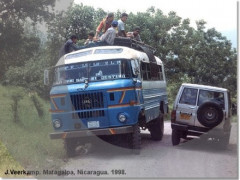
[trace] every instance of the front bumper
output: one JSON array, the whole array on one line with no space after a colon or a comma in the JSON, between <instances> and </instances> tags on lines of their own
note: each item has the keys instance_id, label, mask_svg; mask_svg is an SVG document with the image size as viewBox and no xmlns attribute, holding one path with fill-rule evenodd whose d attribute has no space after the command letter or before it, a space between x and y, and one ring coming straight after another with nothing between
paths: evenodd
<instances>
[{"instance_id":1,"label":"front bumper","mask_svg":"<svg viewBox=\"0 0 240 180\"><path fill-rule=\"evenodd\" d=\"M51 133L50 136L51 139L58 139L75 138L79 137L94 136L107 135L124 134L133 132L133 127L131 126L126 126L124 127L118 127L112 128L98 129L84 130L78 131L60 132Z\"/></svg>"}]
</instances>

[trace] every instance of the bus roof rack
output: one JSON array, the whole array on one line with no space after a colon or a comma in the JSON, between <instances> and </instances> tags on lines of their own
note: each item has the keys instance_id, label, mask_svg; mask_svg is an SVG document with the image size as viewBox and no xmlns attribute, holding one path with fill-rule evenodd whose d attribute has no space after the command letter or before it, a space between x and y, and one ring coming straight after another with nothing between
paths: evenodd
<instances>
[{"instance_id":1,"label":"bus roof rack","mask_svg":"<svg viewBox=\"0 0 240 180\"><path fill-rule=\"evenodd\" d=\"M114 45L123 46L129 47L137 50L145 52L144 48L145 49L148 49L148 51L151 51L153 55L154 53L155 55L156 49L151 46L150 46L139 41L137 41L133 39L125 37L116 37L114 40Z\"/></svg>"},{"instance_id":2,"label":"bus roof rack","mask_svg":"<svg viewBox=\"0 0 240 180\"><path fill-rule=\"evenodd\" d=\"M149 58L151 62L156 62L156 60L154 56L154 55L156 51L156 49L151 46L148 45L138 41L134 40L130 38L122 37L116 37L114 40L114 45L123 46L129 47L146 53Z\"/></svg>"}]
</instances>

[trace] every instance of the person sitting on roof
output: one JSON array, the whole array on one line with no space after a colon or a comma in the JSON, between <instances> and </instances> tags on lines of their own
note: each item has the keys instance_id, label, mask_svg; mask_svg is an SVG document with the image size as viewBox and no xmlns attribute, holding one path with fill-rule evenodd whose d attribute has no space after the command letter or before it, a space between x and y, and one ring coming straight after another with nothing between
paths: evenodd
<instances>
[{"instance_id":1,"label":"person sitting on roof","mask_svg":"<svg viewBox=\"0 0 240 180\"><path fill-rule=\"evenodd\" d=\"M118 22L117 21L113 21L110 28L101 36L99 41L91 43L88 44L84 46L80 46L79 49L91 48L92 47L103 46L112 45L114 44L114 40L117 35L117 33L116 29L118 25Z\"/></svg>"},{"instance_id":2,"label":"person sitting on roof","mask_svg":"<svg viewBox=\"0 0 240 180\"><path fill-rule=\"evenodd\" d=\"M117 21L113 21L110 28L101 36L100 41L95 42L91 43L86 44L88 45L80 46L76 46L76 49L74 46L74 50L78 50L83 49L94 47L101 46L112 45L114 44L114 40L117 35L117 33L116 29L118 25L118 22ZM76 44L75 40L74 41Z\"/></svg>"},{"instance_id":3,"label":"person sitting on roof","mask_svg":"<svg viewBox=\"0 0 240 180\"><path fill-rule=\"evenodd\" d=\"M111 24L114 18L114 13L108 13L107 17L102 20L96 30L96 33L94 38L97 39L99 39L99 34L100 36L102 31L102 34L106 32L111 26Z\"/></svg>"},{"instance_id":4,"label":"person sitting on roof","mask_svg":"<svg viewBox=\"0 0 240 180\"><path fill-rule=\"evenodd\" d=\"M85 42L84 45L89 45L87 44L94 43L95 42L94 38L94 34L95 33L91 32L88 34L88 38Z\"/></svg>"},{"instance_id":5,"label":"person sitting on roof","mask_svg":"<svg viewBox=\"0 0 240 180\"><path fill-rule=\"evenodd\" d=\"M61 49L60 54L59 53L60 57L64 55L73 51L75 51L81 49L81 46L80 48L77 44L76 46L77 40L78 40L76 35L72 35L70 38L70 39L67 40Z\"/></svg>"},{"instance_id":6,"label":"person sitting on roof","mask_svg":"<svg viewBox=\"0 0 240 180\"><path fill-rule=\"evenodd\" d=\"M116 30L118 25L118 21L116 21L114 20L111 25L111 28L110 28L101 36L100 41L107 44L108 45L112 45L114 44L114 40L117 35L117 34Z\"/></svg>"},{"instance_id":7,"label":"person sitting on roof","mask_svg":"<svg viewBox=\"0 0 240 180\"><path fill-rule=\"evenodd\" d=\"M127 37L129 37L134 40L141 42L142 42L142 41L139 34L140 32L140 27L135 27L137 28L134 28L133 32L129 32L127 33Z\"/></svg>"}]
</instances>

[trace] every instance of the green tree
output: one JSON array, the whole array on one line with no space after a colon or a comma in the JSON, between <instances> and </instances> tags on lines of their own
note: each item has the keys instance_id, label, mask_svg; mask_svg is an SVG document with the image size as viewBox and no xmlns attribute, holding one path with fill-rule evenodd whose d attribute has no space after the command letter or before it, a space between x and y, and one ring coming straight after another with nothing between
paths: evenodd
<instances>
[{"instance_id":1,"label":"green tree","mask_svg":"<svg viewBox=\"0 0 240 180\"><path fill-rule=\"evenodd\" d=\"M191 83L211 85L216 86L223 87L227 88L236 93L236 50L232 50L231 42L225 37L214 28L206 30L205 26L206 22L202 20L197 22L197 29L190 27L190 21L187 19L182 22L180 26L174 29L173 29L169 43L170 50L168 55L167 66L167 72L169 77L173 82L177 82L181 81L181 78L187 75ZM233 84L229 87L230 83L231 82Z\"/></svg>"},{"instance_id":2,"label":"green tree","mask_svg":"<svg viewBox=\"0 0 240 180\"><path fill-rule=\"evenodd\" d=\"M1 68L0 73L1 81L4 74L10 65L19 66L26 61L31 57L32 57L35 52L39 47L38 40L33 37L25 36L24 31L24 26L26 22L31 22L33 26L37 23L50 18L52 14L48 11L54 6L55 0L47 0L49 1L41 0L1 0L0 3L0 43L0 60Z\"/></svg>"},{"instance_id":3,"label":"green tree","mask_svg":"<svg viewBox=\"0 0 240 180\"><path fill-rule=\"evenodd\" d=\"M55 14L54 19L53 21L48 22L48 37L49 41L47 42L48 52L50 60L50 66L54 66L57 62L59 58L59 53L63 45L69 37L73 34L77 35L77 36L80 41L79 40L79 45L83 45L84 40L87 39L87 36L90 31L94 32L97 26L101 20L105 17L106 17L107 13L102 9L95 10L93 7L89 6L84 6L83 4L77 5L78 4L74 4L65 12L61 12L57 14Z\"/></svg>"},{"instance_id":4,"label":"green tree","mask_svg":"<svg viewBox=\"0 0 240 180\"><path fill-rule=\"evenodd\" d=\"M237 57L236 50L232 49L230 41L215 29L205 29L206 22L203 20L196 22L197 28L191 27L189 19L183 19L174 12L170 12L166 15L159 9L151 7L145 12L129 13L129 17L126 26L126 31L130 31L137 26L141 28L141 37L144 42L156 48L156 56L160 57L164 64L168 83L171 86L170 91L174 94L176 89L183 82L187 82L211 85L229 88L236 96L236 61ZM9 80L12 84L25 86L28 83L30 90L45 94L46 90L42 84L42 73L44 68L55 65L59 58L59 53L61 48L70 35L75 34L80 38L80 45L86 39L89 32L94 31L99 23L108 14L102 9L95 10L93 7L73 4L66 12L62 12L52 15L53 19L48 20L48 42L42 48L40 38L35 34L38 34L37 30L26 31L20 21L6 21L5 26L12 27L8 29L8 36L4 39L10 41L13 45L0 44L5 51L0 51L0 53L5 59L0 59L0 64L4 63L5 71L7 67L12 66L6 74ZM21 33L14 36L18 38L16 42L10 37L20 31ZM119 10L115 13L115 19L118 19L121 14ZM13 79L19 79L18 83ZM0 26L4 25L0 22ZM4 37L0 35L0 39ZM16 52L15 54L8 52Z\"/></svg>"},{"instance_id":5,"label":"green tree","mask_svg":"<svg viewBox=\"0 0 240 180\"><path fill-rule=\"evenodd\" d=\"M168 54L169 50L168 43L170 36L170 32L174 27L178 27L181 21L181 18L174 12L169 12L168 15L164 15L162 11L159 9L155 9L154 7L150 7L145 13L139 12L136 14L131 13L129 14L129 18L126 25L127 31L132 31L133 28L137 26L141 28L141 37L144 42L156 48L156 53L164 62L166 59L166 55Z\"/></svg>"},{"instance_id":6,"label":"green tree","mask_svg":"<svg viewBox=\"0 0 240 180\"><path fill-rule=\"evenodd\" d=\"M165 65L167 78L168 83L177 85L178 86L183 82L189 82L229 88L235 95L237 90L236 77L236 61L237 57L236 50L233 50L230 41L215 29L206 29L206 22L202 20L196 22L197 27L196 29L190 26L190 19L183 19L174 12L169 12L168 15L164 15L161 10L150 7L145 13L139 12L136 14L130 13L126 26L127 31L131 31L134 27L139 26L141 29L141 37L144 42L156 48L156 55L160 57L163 61Z\"/></svg>"},{"instance_id":7,"label":"green tree","mask_svg":"<svg viewBox=\"0 0 240 180\"><path fill-rule=\"evenodd\" d=\"M43 83L43 75L44 69L48 68L49 67L49 63L48 54L46 54L46 49L42 49L41 51L29 60L25 62L22 66L11 66L5 74L5 81L12 85L24 87L26 89L30 92L36 92L43 97L48 97L49 93L49 88L45 87Z\"/></svg>"}]
</instances>

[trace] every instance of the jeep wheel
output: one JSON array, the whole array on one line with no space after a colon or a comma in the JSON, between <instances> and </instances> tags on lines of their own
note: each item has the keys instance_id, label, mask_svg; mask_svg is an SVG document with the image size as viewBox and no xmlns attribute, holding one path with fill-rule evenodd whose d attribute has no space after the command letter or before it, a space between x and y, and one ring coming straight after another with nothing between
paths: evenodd
<instances>
[{"instance_id":1,"label":"jeep wheel","mask_svg":"<svg viewBox=\"0 0 240 180\"><path fill-rule=\"evenodd\" d=\"M180 130L173 129L172 132L172 142L173 146L178 145L180 143L181 135L179 131Z\"/></svg>"},{"instance_id":2,"label":"jeep wheel","mask_svg":"<svg viewBox=\"0 0 240 180\"><path fill-rule=\"evenodd\" d=\"M157 118L150 124L149 129L149 130L151 134L151 138L154 140L158 141L162 140L162 139L164 132L164 119L163 114L160 113L158 118Z\"/></svg>"},{"instance_id":3,"label":"jeep wheel","mask_svg":"<svg viewBox=\"0 0 240 180\"><path fill-rule=\"evenodd\" d=\"M134 125L133 128L133 133L130 134L131 149L133 150L134 154L140 154L141 142L141 137L139 124L138 123Z\"/></svg>"},{"instance_id":4,"label":"jeep wheel","mask_svg":"<svg viewBox=\"0 0 240 180\"><path fill-rule=\"evenodd\" d=\"M212 128L216 126L222 122L223 118L223 112L219 104L218 104L214 102L206 102L199 106L197 113L197 117L199 122L204 126L207 127Z\"/></svg>"},{"instance_id":5,"label":"jeep wheel","mask_svg":"<svg viewBox=\"0 0 240 180\"><path fill-rule=\"evenodd\" d=\"M77 143L75 139L65 139L64 142L64 147L68 158L69 157L74 157L76 154L76 150L75 150L77 146Z\"/></svg>"}]
</instances>

